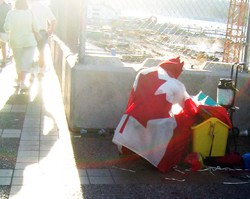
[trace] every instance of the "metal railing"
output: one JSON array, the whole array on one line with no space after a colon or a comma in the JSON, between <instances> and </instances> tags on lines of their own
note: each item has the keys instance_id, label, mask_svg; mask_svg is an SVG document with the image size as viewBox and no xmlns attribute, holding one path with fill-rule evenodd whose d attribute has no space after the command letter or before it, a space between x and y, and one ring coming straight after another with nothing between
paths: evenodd
<instances>
[{"instance_id":1,"label":"metal railing","mask_svg":"<svg viewBox=\"0 0 250 199\"><path fill-rule=\"evenodd\" d=\"M234 62L250 62L244 58L248 57L248 41L247 37L249 28L247 27L249 15L249 0L145 0L83 0L51 0L51 5L58 19L57 31L56 34L72 49L74 53L79 53L81 58L84 53L88 51L85 47L85 41L105 50L107 54L111 54L119 57L123 62L136 63L141 63L148 58L155 58L164 59L167 57L180 56L186 62L185 67L202 68L212 62L225 62L230 64Z\"/></svg>"},{"instance_id":2,"label":"metal railing","mask_svg":"<svg viewBox=\"0 0 250 199\"><path fill-rule=\"evenodd\" d=\"M96 0L88 2L87 15L86 41L104 49L109 53L118 56L125 62L141 63L147 58L162 58L176 56L181 56L186 62L186 67L195 67L200 68L209 62L222 62L223 58L224 44L226 39L226 35L228 19L228 12L231 0L177 0L173 1L161 0L140 0L134 1L130 0L118 1L111 0L101 1Z\"/></svg>"}]
</instances>

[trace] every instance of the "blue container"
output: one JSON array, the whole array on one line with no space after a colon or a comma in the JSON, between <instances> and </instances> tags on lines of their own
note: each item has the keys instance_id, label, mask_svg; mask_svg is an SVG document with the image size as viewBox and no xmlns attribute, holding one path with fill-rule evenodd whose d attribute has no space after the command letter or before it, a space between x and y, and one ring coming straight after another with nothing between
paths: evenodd
<instances>
[{"instance_id":1,"label":"blue container","mask_svg":"<svg viewBox=\"0 0 250 199\"><path fill-rule=\"evenodd\" d=\"M116 49L115 48L111 48L111 54L112 56L116 56Z\"/></svg>"},{"instance_id":2,"label":"blue container","mask_svg":"<svg viewBox=\"0 0 250 199\"><path fill-rule=\"evenodd\" d=\"M217 106L218 104L210 97L205 94L201 91L197 94L197 98L199 102L203 101L203 104L206 105L213 106Z\"/></svg>"},{"instance_id":3,"label":"blue container","mask_svg":"<svg viewBox=\"0 0 250 199\"><path fill-rule=\"evenodd\" d=\"M244 169L246 169L250 170L250 153L244 153L246 154L242 155L244 167Z\"/></svg>"}]
</instances>

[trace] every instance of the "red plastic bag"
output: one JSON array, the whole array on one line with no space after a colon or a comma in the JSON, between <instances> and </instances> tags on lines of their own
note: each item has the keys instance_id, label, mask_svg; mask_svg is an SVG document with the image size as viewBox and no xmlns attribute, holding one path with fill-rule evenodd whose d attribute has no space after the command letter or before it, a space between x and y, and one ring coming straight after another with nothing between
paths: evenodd
<instances>
[{"instance_id":1,"label":"red plastic bag","mask_svg":"<svg viewBox=\"0 0 250 199\"><path fill-rule=\"evenodd\" d=\"M203 163L203 159L201 155L199 154L201 153L194 152L189 154L188 154L184 160L184 163L186 163L190 165L191 172L192 171L196 171L202 169L204 165Z\"/></svg>"}]
</instances>

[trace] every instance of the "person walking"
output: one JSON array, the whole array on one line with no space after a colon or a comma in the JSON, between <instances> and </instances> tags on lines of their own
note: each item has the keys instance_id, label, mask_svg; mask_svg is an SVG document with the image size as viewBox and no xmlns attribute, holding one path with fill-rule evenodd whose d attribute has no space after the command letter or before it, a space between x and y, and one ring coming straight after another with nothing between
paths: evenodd
<instances>
[{"instance_id":1,"label":"person walking","mask_svg":"<svg viewBox=\"0 0 250 199\"><path fill-rule=\"evenodd\" d=\"M37 20L29 8L27 0L16 0L15 5L13 10L9 11L7 15L5 20L4 27L5 31L9 33L9 44L12 49L17 71L18 79L17 78L19 88L22 90L24 89L28 89L27 81L26 80L27 74L29 74L32 66L36 47L37 43L34 32L35 33L39 32Z\"/></svg>"},{"instance_id":2,"label":"person walking","mask_svg":"<svg viewBox=\"0 0 250 199\"><path fill-rule=\"evenodd\" d=\"M5 31L3 26L4 26L5 19L7 14L11 9L11 6L4 1L5 0L0 0L0 44L2 55L2 62L0 68L1 68L5 67L7 58L7 49L8 35Z\"/></svg>"},{"instance_id":3,"label":"person walking","mask_svg":"<svg viewBox=\"0 0 250 199\"><path fill-rule=\"evenodd\" d=\"M56 23L56 19L51 9L44 3L39 0L30 0L31 9L34 15L36 15L36 17L38 21L38 26L41 37L42 35L42 39L38 44L39 57L38 59L39 71L38 75L39 77L43 77L45 70L46 66L45 65L45 48L48 43L48 39L52 34L55 28Z\"/></svg>"}]
</instances>

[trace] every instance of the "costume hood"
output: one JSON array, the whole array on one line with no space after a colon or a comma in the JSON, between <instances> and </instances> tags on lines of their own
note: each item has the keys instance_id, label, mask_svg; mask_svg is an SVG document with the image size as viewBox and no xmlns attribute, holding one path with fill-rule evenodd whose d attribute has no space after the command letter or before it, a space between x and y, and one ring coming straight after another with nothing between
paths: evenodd
<instances>
[{"instance_id":1,"label":"costume hood","mask_svg":"<svg viewBox=\"0 0 250 199\"><path fill-rule=\"evenodd\" d=\"M173 58L166 61L161 62L158 66L162 68L167 72L170 77L177 79L179 76L181 74L184 63L185 62L180 62L180 57L175 57L177 58Z\"/></svg>"}]
</instances>

